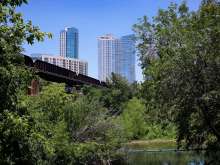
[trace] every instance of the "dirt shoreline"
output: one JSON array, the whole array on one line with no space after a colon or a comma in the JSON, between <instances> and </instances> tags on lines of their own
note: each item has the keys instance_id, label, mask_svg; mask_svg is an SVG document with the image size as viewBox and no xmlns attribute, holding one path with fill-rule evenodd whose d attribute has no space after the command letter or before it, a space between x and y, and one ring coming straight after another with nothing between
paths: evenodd
<instances>
[{"instance_id":1,"label":"dirt shoreline","mask_svg":"<svg viewBox=\"0 0 220 165\"><path fill-rule=\"evenodd\" d=\"M152 140L134 140L129 142L124 145L126 148L137 149L165 149L169 148L171 149L175 149L177 148L176 141L175 139L154 139Z\"/></svg>"}]
</instances>

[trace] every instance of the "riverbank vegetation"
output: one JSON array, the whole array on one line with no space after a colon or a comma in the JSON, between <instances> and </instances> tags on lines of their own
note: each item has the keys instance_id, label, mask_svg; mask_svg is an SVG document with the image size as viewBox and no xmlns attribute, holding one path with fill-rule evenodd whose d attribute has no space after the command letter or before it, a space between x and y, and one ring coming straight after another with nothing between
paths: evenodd
<instances>
[{"instance_id":1,"label":"riverbank vegetation","mask_svg":"<svg viewBox=\"0 0 220 165\"><path fill-rule=\"evenodd\" d=\"M191 13L185 3L179 6L172 4L165 10L159 10L158 14L151 22L145 17L133 27L137 37L137 44L141 65L145 78L143 82L130 84L120 76L113 74L108 83L108 88L97 88L89 86L83 86L80 92L66 93L64 89L65 85L41 81L41 90L39 96L26 96L26 88L32 79L40 79L32 71L26 68L20 55L22 51L22 43L27 42L32 44L36 41L42 41L45 36L51 37L50 33L40 32L38 27L33 26L31 22L25 23L21 14L17 13L15 9L27 0L3 0L0 6L0 37L0 116L0 164L109 164L121 157L119 150L124 144L133 140L148 140L161 139L161 141L176 139L178 147L191 148L199 148L203 147L218 150L220 145L219 127L220 79L220 7L219 2L212 0L203 0L199 10Z\"/></svg>"},{"instance_id":2,"label":"riverbank vegetation","mask_svg":"<svg viewBox=\"0 0 220 165\"><path fill-rule=\"evenodd\" d=\"M175 150L177 149L176 140L174 139L155 139L151 140L134 140L125 144L124 147L125 151L126 149L130 150L129 149L149 151L160 151L164 149L165 150L173 150L171 149Z\"/></svg>"},{"instance_id":3,"label":"riverbank vegetation","mask_svg":"<svg viewBox=\"0 0 220 165\"><path fill-rule=\"evenodd\" d=\"M154 113L158 112L161 119L174 123L177 128L177 143L179 147L192 148L207 148L213 150L219 150L220 139L219 135L220 131L219 115L220 91L220 20L220 2L217 0L203 0L198 10L192 13L184 2L179 6L172 4L165 10L159 10L158 14L152 21L148 21L147 17L142 18L139 23L134 26L138 38L138 46L141 64L146 80L142 86L143 91L142 95L147 105ZM215 158L213 162L219 163Z\"/></svg>"}]
</instances>

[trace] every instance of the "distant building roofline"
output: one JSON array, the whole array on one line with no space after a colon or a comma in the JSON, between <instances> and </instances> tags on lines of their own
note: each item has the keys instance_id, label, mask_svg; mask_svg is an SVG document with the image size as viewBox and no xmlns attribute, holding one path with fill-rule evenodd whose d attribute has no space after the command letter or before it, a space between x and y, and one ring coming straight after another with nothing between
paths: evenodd
<instances>
[{"instance_id":1,"label":"distant building roofline","mask_svg":"<svg viewBox=\"0 0 220 165\"><path fill-rule=\"evenodd\" d=\"M97 37L98 40L112 40L119 39L112 34L110 32L109 34L105 34Z\"/></svg>"}]
</instances>

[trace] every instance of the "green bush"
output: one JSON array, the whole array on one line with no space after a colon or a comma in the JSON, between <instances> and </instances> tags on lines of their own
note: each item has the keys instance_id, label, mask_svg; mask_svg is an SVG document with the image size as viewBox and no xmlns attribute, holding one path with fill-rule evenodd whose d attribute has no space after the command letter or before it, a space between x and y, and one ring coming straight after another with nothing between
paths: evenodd
<instances>
[{"instance_id":1,"label":"green bush","mask_svg":"<svg viewBox=\"0 0 220 165\"><path fill-rule=\"evenodd\" d=\"M145 129L146 124L144 118L144 112L145 108L141 101L136 98L132 98L134 99L129 100L127 104L124 107L123 113L121 114L120 119L122 125L124 129L124 133L127 138L130 139L138 139L144 136L146 131L146 127Z\"/></svg>"}]
</instances>

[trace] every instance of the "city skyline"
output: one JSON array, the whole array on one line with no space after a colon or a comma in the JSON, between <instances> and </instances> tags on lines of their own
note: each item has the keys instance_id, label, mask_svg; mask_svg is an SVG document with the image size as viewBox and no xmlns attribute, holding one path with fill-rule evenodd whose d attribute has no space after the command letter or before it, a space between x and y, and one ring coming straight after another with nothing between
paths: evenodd
<instances>
[{"instance_id":1,"label":"city skyline","mask_svg":"<svg viewBox=\"0 0 220 165\"><path fill-rule=\"evenodd\" d=\"M79 59L79 54L78 49L79 43L79 33L77 28L73 27L65 27L63 31L62 29L60 32L60 37L59 39L60 43L59 47L60 51L60 54L59 55L55 55L39 53L35 53L30 55L34 60L37 59L41 60L54 65L70 70L77 73L78 74L88 75L88 62L83 60Z\"/></svg>"},{"instance_id":2,"label":"city skyline","mask_svg":"<svg viewBox=\"0 0 220 165\"><path fill-rule=\"evenodd\" d=\"M132 26L138 22L138 18L140 18L147 14L149 18L156 15L159 8L165 9L169 5L171 1L164 1L160 0L156 1L150 0L149 1L143 0L139 0L135 1L131 0L122 1L106 0L101 1L97 0L92 1L88 0L77 1L63 0L62 3L57 0L52 1L48 0L37 0L39 1L30 0L28 5L24 5L17 10L23 13L25 20L32 20L33 24L39 26L42 31L51 32L53 33L53 39L47 39L41 43L37 43L31 46L24 43L25 54L39 53L43 53L59 55L59 38L60 30L64 27L78 27L80 35L79 42L79 54L80 58L89 62L89 75L95 78L99 77L97 67L98 63L97 44L96 38L103 34L112 33L118 36L123 36L132 33ZM188 4L191 10L197 10L201 1L201 0L196 1L188 0ZM136 76L138 81L142 80L141 70L136 61ZM172 2L180 3L183 0L172 0Z\"/></svg>"},{"instance_id":3,"label":"city skyline","mask_svg":"<svg viewBox=\"0 0 220 165\"><path fill-rule=\"evenodd\" d=\"M0 165L120 165L220 165L220 19L220 0L0 0L0 123Z\"/></svg>"}]
</instances>

